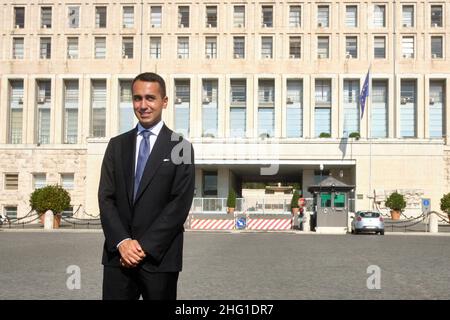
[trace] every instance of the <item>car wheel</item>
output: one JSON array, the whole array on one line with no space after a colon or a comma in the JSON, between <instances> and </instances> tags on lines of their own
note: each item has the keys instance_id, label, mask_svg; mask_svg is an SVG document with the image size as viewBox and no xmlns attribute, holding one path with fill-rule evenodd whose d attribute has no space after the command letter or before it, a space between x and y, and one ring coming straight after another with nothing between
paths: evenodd
<instances>
[{"instance_id":1,"label":"car wheel","mask_svg":"<svg viewBox=\"0 0 450 320\"><path fill-rule=\"evenodd\" d=\"M356 228L354 231L354 234L358 234L359 232Z\"/></svg>"},{"instance_id":2,"label":"car wheel","mask_svg":"<svg viewBox=\"0 0 450 320\"><path fill-rule=\"evenodd\" d=\"M384 235L384 230L383 230L379 232L380 235Z\"/></svg>"}]
</instances>

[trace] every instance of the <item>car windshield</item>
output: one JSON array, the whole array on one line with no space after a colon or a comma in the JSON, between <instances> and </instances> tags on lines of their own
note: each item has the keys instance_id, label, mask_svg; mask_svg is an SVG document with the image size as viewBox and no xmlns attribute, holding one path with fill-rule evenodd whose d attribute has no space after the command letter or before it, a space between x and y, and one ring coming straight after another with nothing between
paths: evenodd
<instances>
[{"instance_id":1,"label":"car windshield","mask_svg":"<svg viewBox=\"0 0 450 320\"><path fill-rule=\"evenodd\" d=\"M377 218L381 215L377 212L360 212L359 215L360 217L365 218Z\"/></svg>"}]
</instances>

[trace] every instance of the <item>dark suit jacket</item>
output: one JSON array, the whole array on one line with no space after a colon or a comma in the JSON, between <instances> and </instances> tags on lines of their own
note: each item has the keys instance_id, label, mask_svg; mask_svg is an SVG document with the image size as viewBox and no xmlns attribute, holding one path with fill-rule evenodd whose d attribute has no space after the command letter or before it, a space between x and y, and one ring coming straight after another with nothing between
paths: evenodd
<instances>
[{"instance_id":1,"label":"dark suit jacket","mask_svg":"<svg viewBox=\"0 0 450 320\"><path fill-rule=\"evenodd\" d=\"M175 134L164 124L154 145L146 165L136 197L133 202L136 142L137 128L111 139L107 147L102 166L98 195L101 221L105 237L102 264L109 266L120 266L120 254L116 247L119 242L126 238L137 239L147 256L143 262L143 268L152 272L176 272L182 270L182 259L184 223L188 215L193 198L195 177L194 156L192 145ZM181 163L174 155L183 155L184 149L184 158L190 154L191 163Z\"/></svg>"}]
</instances>

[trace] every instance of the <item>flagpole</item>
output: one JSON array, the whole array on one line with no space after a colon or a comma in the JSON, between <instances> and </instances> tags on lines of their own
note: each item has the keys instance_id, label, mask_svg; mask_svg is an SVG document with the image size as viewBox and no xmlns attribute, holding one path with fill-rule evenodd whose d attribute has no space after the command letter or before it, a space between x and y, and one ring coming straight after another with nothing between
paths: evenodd
<instances>
[{"instance_id":1,"label":"flagpole","mask_svg":"<svg viewBox=\"0 0 450 320\"><path fill-rule=\"evenodd\" d=\"M369 110L369 100L371 99L367 99L367 110L368 122L367 126L368 130L369 148L369 195L373 194L372 193L372 146L371 125L371 110ZM369 97L370 95L370 89L372 89L371 82L371 78L370 74L372 66L372 62L371 60L369 67L369 81L368 79L369 87ZM374 202L373 199L371 204L372 210L373 208ZM369 202L371 198L369 196Z\"/></svg>"}]
</instances>

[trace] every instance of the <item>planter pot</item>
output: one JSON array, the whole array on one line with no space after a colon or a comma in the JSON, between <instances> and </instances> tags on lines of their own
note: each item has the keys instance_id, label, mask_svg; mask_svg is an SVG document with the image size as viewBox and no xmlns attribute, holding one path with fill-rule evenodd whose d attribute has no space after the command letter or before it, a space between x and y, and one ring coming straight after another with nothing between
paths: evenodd
<instances>
[{"instance_id":1,"label":"planter pot","mask_svg":"<svg viewBox=\"0 0 450 320\"><path fill-rule=\"evenodd\" d=\"M394 220L399 220L400 218L400 211L396 210L391 210L391 219Z\"/></svg>"},{"instance_id":2,"label":"planter pot","mask_svg":"<svg viewBox=\"0 0 450 320\"><path fill-rule=\"evenodd\" d=\"M297 215L299 211L299 208L292 208L291 211L292 209L292 214L295 215Z\"/></svg>"},{"instance_id":3,"label":"planter pot","mask_svg":"<svg viewBox=\"0 0 450 320\"><path fill-rule=\"evenodd\" d=\"M39 219L39 221L43 226L45 222L45 214L40 214Z\"/></svg>"},{"instance_id":4,"label":"planter pot","mask_svg":"<svg viewBox=\"0 0 450 320\"><path fill-rule=\"evenodd\" d=\"M57 214L58 215L54 215L53 224L53 228L55 229L60 227L61 219L61 215Z\"/></svg>"},{"instance_id":5,"label":"planter pot","mask_svg":"<svg viewBox=\"0 0 450 320\"><path fill-rule=\"evenodd\" d=\"M228 211L229 214L233 214L235 209L236 208L231 208L229 207L228 209L227 207Z\"/></svg>"}]
</instances>

